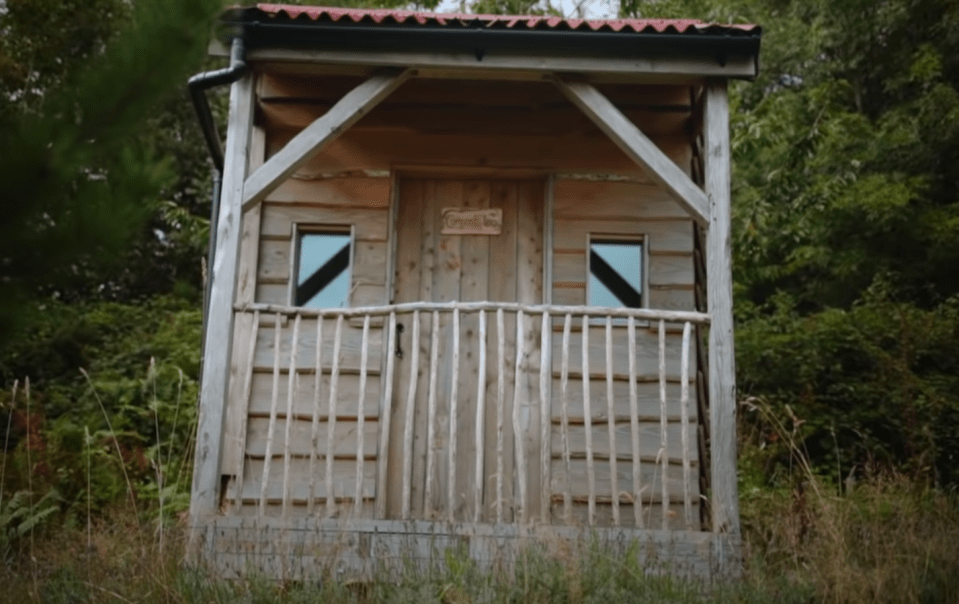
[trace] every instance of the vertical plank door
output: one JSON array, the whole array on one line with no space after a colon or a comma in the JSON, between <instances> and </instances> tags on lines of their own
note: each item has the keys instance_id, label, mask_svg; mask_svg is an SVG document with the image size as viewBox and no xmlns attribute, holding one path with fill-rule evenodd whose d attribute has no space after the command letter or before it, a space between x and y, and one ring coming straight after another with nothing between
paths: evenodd
<instances>
[{"instance_id":1,"label":"vertical plank door","mask_svg":"<svg viewBox=\"0 0 959 604\"><path fill-rule=\"evenodd\" d=\"M537 317L527 318L517 365L515 313L505 313L500 322L495 313L441 313L437 316L420 312L418 330L411 314L398 316L398 345L390 434L386 514L392 518L463 521L512 522L519 512L518 492L527 491L526 517L538 503L538 491L518 488L517 459L537 460L538 451L537 354L524 343L539 342ZM401 179L398 198L396 272L394 302L508 301L534 304L543 303L542 264L543 202L546 184L539 180ZM444 234L443 209L502 210L502 225L496 234ZM514 382L515 367L520 367L521 383ZM523 455L516 456L515 444L523 446Z\"/></svg>"}]
</instances>

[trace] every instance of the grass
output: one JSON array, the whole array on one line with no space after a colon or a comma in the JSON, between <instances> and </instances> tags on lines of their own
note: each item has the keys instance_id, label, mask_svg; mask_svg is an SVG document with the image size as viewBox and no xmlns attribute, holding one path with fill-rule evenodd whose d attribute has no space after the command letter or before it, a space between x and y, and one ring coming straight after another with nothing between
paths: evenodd
<instances>
[{"instance_id":1,"label":"grass","mask_svg":"<svg viewBox=\"0 0 959 604\"><path fill-rule=\"evenodd\" d=\"M89 547L85 529L60 528L37 533L32 549L27 540L0 572L2 602L204 603L395 602L455 604L525 602L611 603L621 602L959 602L959 507L954 497L928 490L901 476L874 476L842 495L832 493L824 483L807 481L794 489L746 493L742 496L746 562L743 582L711 589L667 577L646 576L631 556L612 555L598 547L587 547L578 557L550 558L530 552L511 574L484 574L460 551L445 551L445 566L423 574L411 568L397 576L383 576L370 583L356 584L330 578L312 583L279 584L263 578L226 582L183 564L183 530L168 527L161 552L159 535L154 529L142 528L127 507L110 511L94 525Z\"/></svg>"},{"instance_id":2,"label":"grass","mask_svg":"<svg viewBox=\"0 0 959 604\"><path fill-rule=\"evenodd\" d=\"M127 468L119 473L113 503L91 514L93 496L89 429L81 442L86 491L82 499L83 513L49 515L56 508L53 489L37 501L32 488L11 497L6 470L14 455L4 455L0 480L0 603L258 603L296 604L301 602L446 604L526 602L561 603L667 602L922 603L959 603L959 498L900 474L874 472L856 484L846 483L843 491L815 474L794 441L794 435L771 415L767 419L795 456L796 468L774 488L755 478L750 486L750 465L763 454L745 438L742 445L740 493L745 565L743 581L732 585L706 586L669 577L647 575L630 553L614 554L596 544L554 549L568 553L552 557L529 550L511 572L482 572L463 550L441 552L443 563L424 573L410 565L403 573L378 576L370 583L352 583L338 578L318 577L315 582L281 583L255 576L239 581L223 581L204 571L184 564L185 530L177 524L158 487L156 497L137 500ZM124 458L111 426L109 439L100 441L96 464L104 465L105 456ZM160 442L155 376L145 383L153 388L150 420ZM27 440L20 452L49 455L52 445ZM175 419L179 409L179 389L171 407ZM169 439L167 462L176 457ZM30 479L29 462L18 472ZM157 454L156 481L160 484L160 458ZM138 478L149 483L149 473Z\"/></svg>"}]
</instances>

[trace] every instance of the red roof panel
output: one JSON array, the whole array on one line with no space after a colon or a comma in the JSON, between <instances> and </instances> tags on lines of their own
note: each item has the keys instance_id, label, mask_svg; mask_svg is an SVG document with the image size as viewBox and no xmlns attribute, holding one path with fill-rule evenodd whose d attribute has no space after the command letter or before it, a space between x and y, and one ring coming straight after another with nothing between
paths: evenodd
<instances>
[{"instance_id":1,"label":"red roof panel","mask_svg":"<svg viewBox=\"0 0 959 604\"><path fill-rule=\"evenodd\" d=\"M304 18L315 21L335 21L348 20L358 24L363 22L387 25L402 24L408 25L437 26L457 25L472 27L507 28L521 30L544 29L558 29L574 31L604 31L646 33L720 33L727 32L758 33L758 26L743 24L721 25L689 19L565 19L553 16L531 16L452 14L385 9L365 9L273 4L257 4L255 8L271 17Z\"/></svg>"}]
</instances>

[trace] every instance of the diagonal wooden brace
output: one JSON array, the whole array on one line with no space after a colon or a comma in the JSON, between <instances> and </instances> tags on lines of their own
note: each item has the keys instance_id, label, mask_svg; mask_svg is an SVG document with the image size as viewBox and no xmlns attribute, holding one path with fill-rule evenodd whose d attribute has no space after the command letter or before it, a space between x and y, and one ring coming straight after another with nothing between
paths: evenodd
<instances>
[{"instance_id":1,"label":"diagonal wooden brace","mask_svg":"<svg viewBox=\"0 0 959 604\"><path fill-rule=\"evenodd\" d=\"M300 167L322 150L410 77L411 70L389 69L376 74L348 93L324 114L294 137L277 153L246 179L242 207L244 212L261 201Z\"/></svg>"},{"instance_id":2,"label":"diagonal wooden brace","mask_svg":"<svg viewBox=\"0 0 959 604\"><path fill-rule=\"evenodd\" d=\"M645 169L649 175L670 193L698 223L709 228L709 204L706 194L671 160L599 91L588 83L568 81L556 75L553 79L555 85L578 107L630 158Z\"/></svg>"}]
</instances>

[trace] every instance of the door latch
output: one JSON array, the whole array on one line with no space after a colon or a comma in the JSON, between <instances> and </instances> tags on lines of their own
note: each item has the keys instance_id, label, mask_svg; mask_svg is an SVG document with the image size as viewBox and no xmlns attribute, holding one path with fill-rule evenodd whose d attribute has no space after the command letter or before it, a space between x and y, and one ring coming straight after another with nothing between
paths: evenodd
<instances>
[{"instance_id":1,"label":"door latch","mask_svg":"<svg viewBox=\"0 0 959 604\"><path fill-rule=\"evenodd\" d=\"M404 355L401 342L401 336L404 330L404 325L401 323L397 323L396 328L396 344L395 353L396 357L402 359Z\"/></svg>"}]
</instances>

